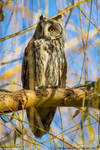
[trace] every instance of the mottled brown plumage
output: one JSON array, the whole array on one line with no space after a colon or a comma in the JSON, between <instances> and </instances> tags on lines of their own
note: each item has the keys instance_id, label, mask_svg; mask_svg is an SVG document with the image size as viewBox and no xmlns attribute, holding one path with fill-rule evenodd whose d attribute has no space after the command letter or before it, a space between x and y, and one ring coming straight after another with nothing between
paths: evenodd
<instances>
[{"instance_id":1,"label":"mottled brown plumage","mask_svg":"<svg viewBox=\"0 0 100 150\"><path fill-rule=\"evenodd\" d=\"M67 85L66 84L67 64L64 52L65 34L64 27L61 14L55 18L51 20L47 20L45 17L41 16L35 32L33 37L32 38L29 42L27 47L26 47L23 59L22 70L22 80L23 88L26 89L31 89L37 90L43 88L49 88L47 87L54 88L63 88ZM26 110L31 129L34 134L36 137L40 137L45 134L48 130L49 132L51 122L52 122L54 115L56 111L56 108L52 107L46 108L42 108L38 107L34 108L33 106ZM42 128L43 130L42 131L38 128ZM46 132L42 132L45 130Z\"/></svg>"}]
</instances>

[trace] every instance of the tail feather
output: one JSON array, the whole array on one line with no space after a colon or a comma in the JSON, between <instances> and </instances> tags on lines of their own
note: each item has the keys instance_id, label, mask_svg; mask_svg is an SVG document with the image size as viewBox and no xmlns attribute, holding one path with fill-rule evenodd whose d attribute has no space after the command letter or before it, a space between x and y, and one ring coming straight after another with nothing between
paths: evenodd
<instances>
[{"instance_id":1,"label":"tail feather","mask_svg":"<svg viewBox=\"0 0 100 150\"><path fill-rule=\"evenodd\" d=\"M30 126L31 129L34 135L38 138L40 138L50 130L50 125L54 117L56 111L56 107L43 108L37 107L39 108L34 108L33 106L28 108L27 109L26 111Z\"/></svg>"}]
</instances>

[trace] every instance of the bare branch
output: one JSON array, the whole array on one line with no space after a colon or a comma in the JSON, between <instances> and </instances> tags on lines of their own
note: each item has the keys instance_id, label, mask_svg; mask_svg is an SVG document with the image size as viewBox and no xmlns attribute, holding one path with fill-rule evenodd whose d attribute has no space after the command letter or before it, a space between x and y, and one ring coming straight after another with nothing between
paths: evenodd
<instances>
[{"instance_id":1,"label":"bare branch","mask_svg":"<svg viewBox=\"0 0 100 150\"><path fill-rule=\"evenodd\" d=\"M50 89L43 89L35 91L29 90L21 90L11 93L0 93L0 112L8 112L17 111L22 109L22 105L24 105L24 108L30 107L30 106L34 105L34 107L47 107L51 106L53 107L57 106L72 107L82 107L83 102L85 99L85 101L84 105L90 107L97 109L100 109L99 105L100 101L100 96L93 90L89 90L71 89L72 88L66 89L62 89L60 88L54 89L48 88Z\"/></svg>"}]
</instances>

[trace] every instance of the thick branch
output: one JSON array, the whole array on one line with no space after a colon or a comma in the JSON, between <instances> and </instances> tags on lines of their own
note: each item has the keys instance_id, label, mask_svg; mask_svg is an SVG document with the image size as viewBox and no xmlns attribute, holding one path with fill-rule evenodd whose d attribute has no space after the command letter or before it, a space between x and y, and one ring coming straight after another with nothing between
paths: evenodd
<instances>
[{"instance_id":1,"label":"thick branch","mask_svg":"<svg viewBox=\"0 0 100 150\"><path fill-rule=\"evenodd\" d=\"M82 107L84 101L84 106L92 107L93 108L100 109L100 95L99 95L93 90L87 91L76 89L63 89L57 88L59 89L48 89L44 90L42 89L37 91L27 90L21 90L11 93L5 94L1 94L0 97L0 112L8 112L20 110L22 109L22 105L24 105L24 109L25 108L29 107L33 105L36 107L38 106L41 107L47 107L51 106L53 107L57 106L72 107Z\"/></svg>"}]
</instances>

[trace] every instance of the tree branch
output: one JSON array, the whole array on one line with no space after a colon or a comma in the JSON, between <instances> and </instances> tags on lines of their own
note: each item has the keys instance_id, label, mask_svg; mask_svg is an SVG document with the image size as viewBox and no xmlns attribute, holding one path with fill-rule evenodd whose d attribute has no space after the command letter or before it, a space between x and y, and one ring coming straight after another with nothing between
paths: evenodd
<instances>
[{"instance_id":1,"label":"tree branch","mask_svg":"<svg viewBox=\"0 0 100 150\"><path fill-rule=\"evenodd\" d=\"M8 112L17 111L22 109L22 105L24 105L24 108L30 107L30 106L34 105L34 107L38 107L36 106L43 107L48 107L52 106L53 107L57 106L72 107L83 107L83 100L84 102L84 106L92 107L93 108L100 109L100 96L97 92L92 89L93 90L89 90L73 89L71 88L67 89L63 89L59 88L55 89L48 88L50 89L43 89L35 91L29 90L21 90L14 92L10 93L6 93L6 94L2 92L2 94L0 94L0 112Z\"/></svg>"}]
</instances>

